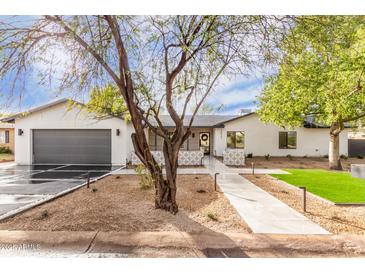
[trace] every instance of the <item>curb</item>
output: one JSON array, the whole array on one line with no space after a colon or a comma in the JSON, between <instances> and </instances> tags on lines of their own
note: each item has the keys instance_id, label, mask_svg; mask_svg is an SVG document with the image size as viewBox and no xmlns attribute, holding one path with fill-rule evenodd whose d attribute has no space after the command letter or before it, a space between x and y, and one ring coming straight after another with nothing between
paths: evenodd
<instances>
[{"instance_id":1,"label":"curb","mask_svg":"<svg viewBox=\"0 0 365 274\"><path fill-rule=\"evenodd\" d=\"M303 235L271 234L227 233L208 232L192 233L180 231L150 232L128 232L66 231L0 231L0 247L4 246L4 251L8 247L16 254L22 246L34 247L32 251L39 252L44 251L53 253L58 252L65 252L73 254L97 254L108 253L127 254L135 248L144 248L142 247L161 249L167 248L181 249L186 248L203 252L208 250L237 249L244 253L253 254L254 257L278 257L295 257L300 254L310 257L314 256L325 257L335 257L339 255L347 257L365 257L365 238L360 235Z\"/></svg>"}]
</instances>

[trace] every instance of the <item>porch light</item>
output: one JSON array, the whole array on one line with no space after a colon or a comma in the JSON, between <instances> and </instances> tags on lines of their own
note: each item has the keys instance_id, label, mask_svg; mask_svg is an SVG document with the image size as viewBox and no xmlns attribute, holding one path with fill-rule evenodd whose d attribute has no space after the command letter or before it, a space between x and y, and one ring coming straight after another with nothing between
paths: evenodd
<instances>
[{"instance_id":1,"label":"porch light","mask_svg":"<svg viewBox=\"0 0 365 274\"><path fill-rule=\"evenodd\" d=\"M22 129L18 129L18 135L20 136L24 134L22 133L24 133Z\"/></svg>"},{"instance_id":2,"label":"porch light","mask_svg":"<svg viewBox=\"0 0 365 274\"><path fill-rule=\"evenodd\" d=\"M116 131L116 135L119 136L120 136L120 129L117 129Z\"/></svg>"}]
</instances>

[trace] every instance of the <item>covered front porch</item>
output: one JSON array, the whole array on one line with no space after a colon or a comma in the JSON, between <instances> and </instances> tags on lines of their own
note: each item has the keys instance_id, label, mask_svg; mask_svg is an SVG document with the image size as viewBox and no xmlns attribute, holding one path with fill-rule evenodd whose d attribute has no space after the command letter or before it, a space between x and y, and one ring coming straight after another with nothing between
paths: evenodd
<instances>
[{"instance_id":1,"label":"covered front porch","mask_svg":"<svg viewBox=\"0 0 365 274\"><path fill-rule=\"evenodd\" d=\"M212 128L192 128L192 132L188 139L184 142L180 150L183 151L201 151L205 155L214 155L213 144L213 132ZM149 130L148 137L149 145L152 151L162 151L163 140L161 136L156 135L153 131ZM171 132L172 134L172 129Z\"/></svg>"},{"instance_id":2,"label":"covered front porch","mask_svg":"<svg viewBox=\"0 0 365 274\"><path fill-rule=\"evenodd\" d=\"M219 134L214 128L204 127L200 127L198 128L192 128L192 132L187 140L182 144L179 154L179 166L203 166L203 157L208 158L216 156L216 152L214 143L217 142L214 134ZM232 166L243 166L245 163L245 152L243 148L236 149L228 147L223 151L223 158L224 164ZM156 135L153 131L149 130L148 135L148 141L153 155L155 159L159 164L164 165L164 159L162 151L163 141L162 137ZM129 161L134 165L141 163L137 156L133 152Z\"/></svg>"}]
</instances>

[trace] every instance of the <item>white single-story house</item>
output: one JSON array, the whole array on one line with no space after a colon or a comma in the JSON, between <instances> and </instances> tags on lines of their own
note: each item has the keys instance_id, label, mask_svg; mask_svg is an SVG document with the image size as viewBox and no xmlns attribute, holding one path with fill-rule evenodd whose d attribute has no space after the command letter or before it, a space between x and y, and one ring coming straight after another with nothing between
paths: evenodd
<instances>
[{"instance_id":1,"label":"white single-story house","mask_svg":"<svg viewBox=\"0 0 365 274\"><path fill-rule=\"evenodd\" d=\"M99 119L92 114L79 107L70 107L67 99L63 99L5 118L6 122L14 123L15 133L15 161L19 164L106 164L121 165L130 160L133 154L133 145L130 137L134 127L121 118L114 117ZM194 121L191 135L181 148L182 152L199 152L206 155L222 156L226 152L231 150L256 156L263 156L268 154L272 156L302 156L315 157L327 155L329 148L329 128L311 123L303 123L303 127L291 129L284 129L271 124L263 124L256 113L252 112L238 116L212 115L197 115ZM160 151L162 147L162 139L149 130L148 135L149 144L152 151ZM340 154L348 155L348 128L340 134ZM173 128L172 122L169 116L162 115L160 118L165 126ZM186 124L190 117L186 116Z\"/></svg>"}]
</instances>

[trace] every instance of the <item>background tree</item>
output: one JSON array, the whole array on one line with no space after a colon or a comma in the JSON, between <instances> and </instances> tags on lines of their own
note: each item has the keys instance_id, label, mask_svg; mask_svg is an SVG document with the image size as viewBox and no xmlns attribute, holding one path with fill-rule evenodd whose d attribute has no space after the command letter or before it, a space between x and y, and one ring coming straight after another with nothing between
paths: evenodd
<instances>
[{"instance_id":1,"label":"background tree","mask_svg":"<svg viewBox=\"0 0 365 274\"><path fill-rule=\"evenodd\" d=\"M125 121L130 121L130 116L127 107L123 98L120 93L119 89L114 86L109 84L102 88L98 87L94 88L90 91L90 99L84 106L87 110L89 112L93 114L100 119L106 118L111 116L115 117L124 118Z\"/></svg>"},{"instance_id":2,"label":"background tree","mask_svg":"<svg viewBox=\"0 0 365 274\"><path fill-rule=\"evenodd\" d=\"M275 48L276 43L290 18L284 18L253 16L173 16L151 17L111 16L45 16L34 19L29 23L17 23L17 19L12 18L0 23L0 76L11 78L18 84L22 75L28 75L34 64L42 63L36 68L41 83L51 82L55 73L57 77L56 83L59 90L69 89L83 91L109 84L119 91L126 105L135 132L131 136L136 154L151 174L155 185L155 207L175 213L179 210L176 201L176 180L178 161L178 153L183 142L189 137L194 118L209 93L214 90L222 77L228 77L238 74L247 74L254 65L262 64L273 57L271 49ZM163 138L163 153L165 160L166 178L152 155L146 136L146 128ZM162 106L170 116L174 125L172 137L159 119ZM185 126L183 121L187 112L193 115ZM159 126L152 126L153 119ZM64 54L59 58L60 48ZM47 67L43 71L39 67Z\"/></svg>"},{"instance_id":3,"label":"background tree","mask_svg":"<svg viewBox=\"0 0 365 274\"><path fill-rule=\"evenodd\" d=\"M360 122L365 116L365 94L364 90L365 70L365 16L313 16L298 18L294 29L288 34L287 38L281 47L283 55L278 71L274 75L267 79L264 91L260 97L259 113L263 121L272 122L281 126L302 126L305 117L310 116L320 123L330 126L329 135L329 168L334 169L342 169L340 160L339 147L339 134L344 128L346 123L353 123Z\"/></svg>"}]
</instances>

